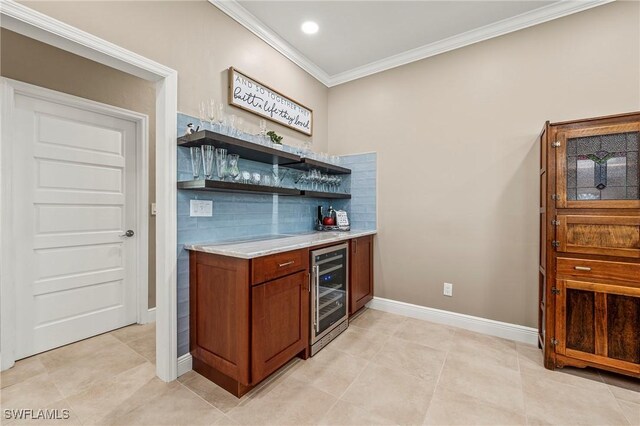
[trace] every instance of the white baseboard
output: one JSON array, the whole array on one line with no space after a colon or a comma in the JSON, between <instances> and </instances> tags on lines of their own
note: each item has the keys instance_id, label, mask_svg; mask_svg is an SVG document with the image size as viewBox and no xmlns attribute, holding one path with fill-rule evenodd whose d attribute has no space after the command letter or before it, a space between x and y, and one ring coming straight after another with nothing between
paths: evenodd
<instances>
[{"instance_id":1,"label":"white baseboard","mask_svg":"<svg viewBox=\"0 0 640 426\"><path fill-rule=\"evenodd\" d=\"M473 331L529 344L537 345L538 333L537 329L529 327L463 314L426 307L378 297L374 297L374 299L366 305L370 308L414 318L457 327Z\"/></svg>"},{"instance_id":2,"label":"white baseboard","mask_svg":"<svg viewBox=\"0 0 640 426\"><path fill-rule=\"evenodd\" d=\"M154 307L148 309L147 319L147 323L152 323L156 321L156 307Z\"/></svg>"},{"instance_id":3,"label":"white baseboard","mask_svg":"<svg viewBox=\"0 0 640 426\"><path fill-rule=\"evenodd\" d=\"M178 365L177 366L177 376L179 377L184 374L192 370L192 358L191 354L188 353L179 357L177 361Z\"/></svg>"}]
</instances>

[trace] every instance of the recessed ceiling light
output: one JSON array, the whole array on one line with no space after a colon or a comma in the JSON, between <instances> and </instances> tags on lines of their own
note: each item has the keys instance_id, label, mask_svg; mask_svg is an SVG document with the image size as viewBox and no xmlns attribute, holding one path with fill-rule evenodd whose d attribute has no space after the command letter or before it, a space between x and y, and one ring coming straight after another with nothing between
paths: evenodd
<instances>
[{"instance_id":1,"label":"recessed ceiling light","mask_svg":"<svg viewBox=\"0 0 640 426\"><path fill-rule=\"evenodd\" d=\"M304 33L309 34L314 34L318 32L319 28L318 24L316 22L310 21L306 21L301 25L301 29Z\"/></svg>"}]
</instances>

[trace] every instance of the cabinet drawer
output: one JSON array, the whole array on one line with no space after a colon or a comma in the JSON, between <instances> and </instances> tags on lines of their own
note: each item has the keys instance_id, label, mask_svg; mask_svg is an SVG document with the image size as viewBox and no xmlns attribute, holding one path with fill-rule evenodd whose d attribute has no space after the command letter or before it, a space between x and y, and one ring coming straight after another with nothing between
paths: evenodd
<instances>
[{"instance_id":1,"label":"cabinet drawer","mask_svg":"<svg viewBox=\"0 0 640 426\"><path fill-rule=\"evenodd\" d=\"M595 278L616 281L621 281L632 282L640 284L640 264L635 263L613 262L568 258L557 258L557 272L558 276L569 276L585 278Z\"/></svg>"},{"instance_id":2,"label":"cabinet drawer","mask_svg":"<svg viewBox=\"0 0 640 426\"><path fill-rule=\"evenodd\" d=\"M253 259L252 264L252 284L260 283L288 275L292 273L308 269L308 249L285 252Z\"/></svg>"}]
</instances>

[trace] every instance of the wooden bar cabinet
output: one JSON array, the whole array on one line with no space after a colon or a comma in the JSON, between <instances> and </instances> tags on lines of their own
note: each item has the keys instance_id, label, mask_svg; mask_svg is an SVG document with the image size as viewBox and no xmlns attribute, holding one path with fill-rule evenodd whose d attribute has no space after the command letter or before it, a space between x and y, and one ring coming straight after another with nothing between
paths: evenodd
<instances>
[{"instance_id":1,"label":"wooden bar cabinet","mask_svg":"<svg viewBox=\"0 0 640 426\"><path fill-rule=\"evenodd\" d=\"M638 151L640 140L640 112L557 123L546 123L540 137L541 154L540 177L540 256L539 279L539 346L543 349L545 367L551 369L567 366L600 368L640 378L640 211Z\"/></svg>"}]
</instances>

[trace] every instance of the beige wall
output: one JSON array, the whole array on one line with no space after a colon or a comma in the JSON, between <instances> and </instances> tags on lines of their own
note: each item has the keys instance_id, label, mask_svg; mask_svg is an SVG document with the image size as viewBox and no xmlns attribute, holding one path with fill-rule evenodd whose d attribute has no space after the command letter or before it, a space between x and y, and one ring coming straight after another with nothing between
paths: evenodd
<instances>
[{"instance_id":1,"label":"beige wall","mask_svg":"<svg viewBox=\"0 0 640 426\"><path fill-rule=\"evenodd\" d=\"M150 167L149 191L150 203L155 201L155 88L153 84L119 71L6 30L2 29L0 35L0 75L46 88L142 113L149 116L149 143ZM149 216L149 307L155 306L155 217Z\"/></svg>"},{"instance_id":2,"label":"beige wall","mask_svg":"<svg viewBox=\"0 0 640 426\"><path fill-rule=\"evenodd\" d=\"M557 121L640 110L640 2L617 2L329 89L329 146L331 153L378 152L378 215L379 233L375 255L376 292L377 296L529 326L536 326L538 229L538 147L535 140L546 120ZM442 295L443 282L455 283L452 299Z\"/></svg>"},{"instance_id":3,"label":"beige wall","mask_svg":"<svg viewBox=\"0 0 640 426\"><path fill-rule=\"evenodd\" d=\"M377 151L379 155L379 234L376 251L376 293L380 296L534 327L536 319L538 148L534 141L545 120L565 120L640 109L640 56L639 3L618 2L332 88L328 89L208 3L200 2L27 2L28 6L176 69L179 73L179 111L197 116L199 102L212 97L221 100L226 96L226 67L234 66L314 109L314 149L342 153ZM296 132L274 125L285 137L285 143L298 144L308 139ZM442 282L454 282L454 298L442 297ZM251 127L257 127L257 117L235 110Z\"/></svg>"},{"instance_id":4,"label":"beige wall","mask_svg":"<svg viewBox=\"0 0 640 426\"><path fill-rule=\"evenodd\" d=\"M226 69L233 66L314 110L314 137L310 138L288 128L272 123L268 125L284 137L283 143L297 145L311 140L314 150L327 151L327 117L328 89L315 79L205 0L197 1L103 1L89 2L69 1L24 2L27 6L170 67L178 71L178 110L187 114L199 116L199 102L213 98L217 101L227 100ZM259 117L233 107L232 112L243 119L249 130L258 130Z\"/></svg>"},{"instance_id":5,"label":"beige wall","mask_svg":"<svg viewBox=\"0 0 640 426\"><path fill-rule=\"evenodd\" d=\"M312 77L209 3L204 1L83 2L73 1L22 2L27 6L168 66L178 71L178 110L198 117L199 102L213 98L217 101L226 100L226 68L233 66L304 104L314 110L314 136L310 138L280 125L270 124L273 129L283 136L285 144L300 145L308 140L317 151L327 151L327 131L328 89ZM7 31L2 29L2 46L1 69L4 76L90 99L141 112L150 115L150 202L155 201L155 139L154 135L155 89L151 84L115 70ZM155 306L155 219L150 220L150 299L150 306ZM259 117L228 106L229 111L243 118L248 130L258 130Z\"/></svg>"}]
</instances>

